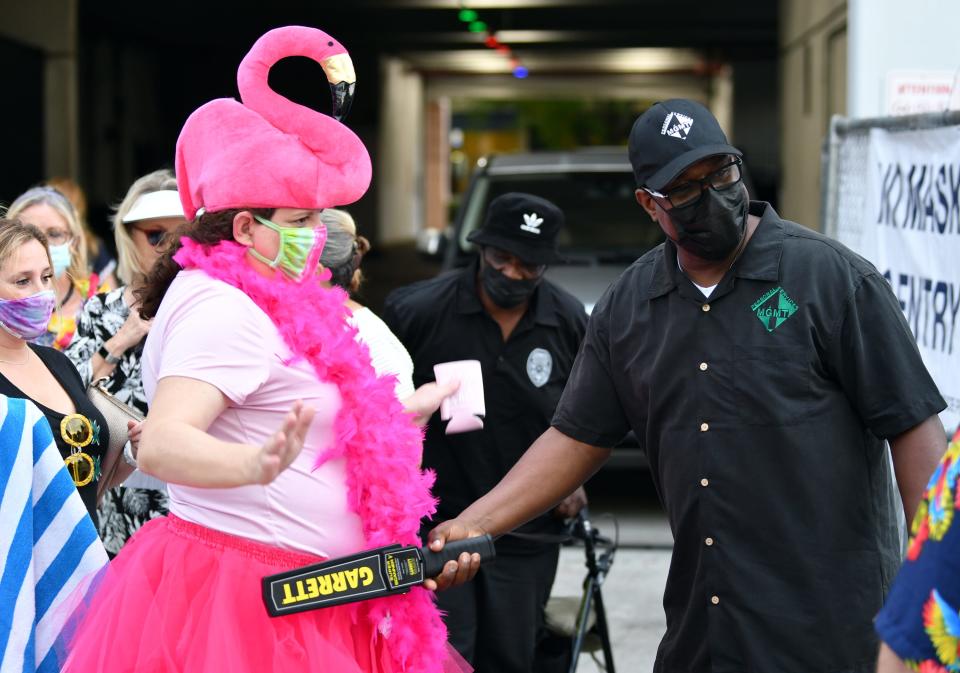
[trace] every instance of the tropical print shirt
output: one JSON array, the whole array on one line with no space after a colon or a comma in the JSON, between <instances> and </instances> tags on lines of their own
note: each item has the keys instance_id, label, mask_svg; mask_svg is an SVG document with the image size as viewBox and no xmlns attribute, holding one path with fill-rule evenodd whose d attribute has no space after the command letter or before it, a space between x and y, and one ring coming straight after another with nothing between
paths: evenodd
<instances>
[{"instance_id":1,"label":"tropical print shirt","mask_svg":"<svg viewBox=\"0 0 960 673\"><path fill-rule=\"evenodd\" d=\"M960 431L958 431L939 465L930 478L913 522L906 557L885 604L876 621L876 628L880 636L911 669L923 673L946 673L960 672L960 524L954 524L960 499L957 486L960 479Z\"/></svg>"}]
</instances>

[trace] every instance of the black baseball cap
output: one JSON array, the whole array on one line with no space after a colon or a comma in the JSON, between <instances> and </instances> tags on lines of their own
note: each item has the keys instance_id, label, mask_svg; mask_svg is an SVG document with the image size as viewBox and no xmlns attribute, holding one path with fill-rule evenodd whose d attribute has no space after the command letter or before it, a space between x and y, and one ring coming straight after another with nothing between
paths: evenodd
<instances>
[{"instance_id":1,"label":"black baseball cap","mask_svg":"<svg viewBox=\"0 0 960 673\"><path fill-rule=\"evenodd\" d=\"M499 248L515 255L522 261L533 264L551 264L561 260L557 247L557 236L564 223L564 213L553 203L540 197L524 193L512 192L501 195L490 202L483 225L468 236L468 240L479 245Z\"/></svg>"},{"instance_id":2,"label":"black baseball cap","mask_svg":"<svg viewBox=\"0 0 960 673\"><path fill-rule=\"evenodd\" d=\"M726 154L742 156L741 151L730 145L717 120L709 110L699 103L686 99L671 99L654 104L635 121L630 133L628 145L629 157L638 186L660 191L691 165L707 157Z\"/></svg>"}]
</instances>

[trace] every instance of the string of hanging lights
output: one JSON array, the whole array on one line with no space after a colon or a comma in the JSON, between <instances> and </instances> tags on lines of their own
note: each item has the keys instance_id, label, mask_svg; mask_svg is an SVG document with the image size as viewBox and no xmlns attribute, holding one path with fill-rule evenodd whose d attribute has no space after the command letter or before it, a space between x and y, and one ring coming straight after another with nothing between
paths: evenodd
<instances>
[{"instance_id":1,"label":"string of hanging lights","mask_svg":"<svg viewBox=\"0 0 960 673\"><path fill-rule=\"evenodd\" d=\"M509 61L514 77L521 79L527 77L529 71L521 62L519 58L514 54L509 46L501 42L489 31L487 23L480 19L478 12L468 7L465 2L461 2L458 17L471 33L484 34L484 46L496 51L504 56Z\"/></svg>"}]
</instances>

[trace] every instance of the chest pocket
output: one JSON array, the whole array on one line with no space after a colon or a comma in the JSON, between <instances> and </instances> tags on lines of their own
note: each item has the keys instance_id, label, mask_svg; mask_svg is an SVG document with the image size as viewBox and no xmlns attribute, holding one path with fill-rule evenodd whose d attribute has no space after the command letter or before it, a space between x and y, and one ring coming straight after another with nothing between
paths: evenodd
<instances>
[{"instance_id":1,"label":"chest pocket","mask_svg":"<svg viewBox=\"0 0 960 673\"><path fill-rule=\"evenodd\" d=\"M768 345L736 346L734 354L734 378L738 417L745 425L768 425L787 426L802 422L813 413L816 401L813 383L813 370L802 345L777 344Z\"/></svg>"}]
</instances>

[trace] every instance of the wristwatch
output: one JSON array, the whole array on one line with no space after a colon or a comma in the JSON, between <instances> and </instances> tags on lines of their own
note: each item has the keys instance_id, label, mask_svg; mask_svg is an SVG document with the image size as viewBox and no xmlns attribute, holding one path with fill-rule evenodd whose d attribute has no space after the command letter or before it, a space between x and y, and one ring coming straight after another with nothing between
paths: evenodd
<instances>
[{"instance_id":1,"label":"wristwatch","mask_svg":"<svg viewBox=\"0 0 960 673\"><path fill-rule=\"evenodd\" d=\"M105 360L105 362L111 365L116 365L121 361L121 357L116 356L110 353L107 349L105 345L102 345L97 353Z\"/></svg>"}]
</instances>

